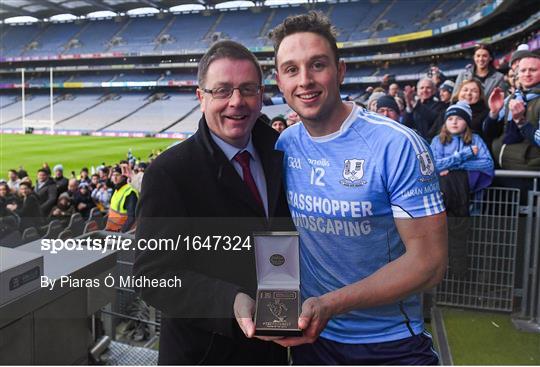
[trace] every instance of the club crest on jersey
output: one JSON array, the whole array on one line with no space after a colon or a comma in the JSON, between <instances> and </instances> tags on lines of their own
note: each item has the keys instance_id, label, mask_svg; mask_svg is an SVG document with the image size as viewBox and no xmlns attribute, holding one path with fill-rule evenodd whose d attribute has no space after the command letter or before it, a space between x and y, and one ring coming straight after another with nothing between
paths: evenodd
<instances>
[{"instance_id":1,"label":"club crest on jersey","mask_svg":"<svg viewBox=\"0 0 540 367\"><path fill-rule=\"evenodd\" d=\"M424 182L433 180L436 177L434 176L435 168L434 163L428 151L425 151L417 155L418 160L420 165L420 171L422 175L418 180Z\"/></svg>"},{"instance_id":2,"label":"club crest on jersey","mask_svg":"<svg viewBox=\"0 0 540 367\"><path fill-rule=\"evenodd\" d=\"M368 182L362 179L364 175L364 167L365 159L346 159L344 164L343 175L343 179L339 182L345 186L351 187L355 187L364 185Z\"/></svg>"}]
</instances>

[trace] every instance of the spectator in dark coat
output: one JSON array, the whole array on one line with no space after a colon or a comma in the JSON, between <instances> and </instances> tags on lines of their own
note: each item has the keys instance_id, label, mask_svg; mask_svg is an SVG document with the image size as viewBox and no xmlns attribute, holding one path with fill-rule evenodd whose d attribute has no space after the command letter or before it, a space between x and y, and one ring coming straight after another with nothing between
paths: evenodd
<instances>
[{"instance_id":1,"label":"spectator in dark coat","mask_svg":"<svg viewBox=\"0 0 540 367\"><path fill-rule=\"evenodd\" d=\"M406 111L404 122L405 125L416 130L425 140L431 140L430 132L440 115L444 113L445 109L445 104L434 98L436 90L433 81L428 78L423 78L418 82L416 90L408 85L405 89Z\"/></svg>"},{"instance_id":2,"label":"spectator in dark coat","mask_svg":"<svg viewBox=\"0 0 540 367\"><path fill-rule=\"evenodd\" d=\"M40 227L43 223L43 219L38 197L33 191L31 184L28 182L24 181L19 184L18 200L17 204L7 206L20 217L20 222L19 229L21 232L30 227Z\"/></svg>"},{"instance_id":3,"label":"spectator in dark coat","mask_svg":"<svg viewBox=\"0 0 540 367\"><path fill-rule=\"evenodd\" d=\"M80 177L79 181L81 182L85 182L89 184L91 183L91 180L89 176L89 171L87 167L83 167L80 172Z\"/></svg>"},{"instance_id":4,"label":"spectator in dark coat","mask_svg":"<svg viewBox=\"0 0 540 367\"><path fill-rule=\"evenodd\" d=\"M74 206L77 212L79 212L83 218L88 218L90 211L95 205L95 204L91 196L90 188L88 183L83 182L79 184L78 192L74 196Z\"/></svg>"},{"instance_id":5,"label":"spectator in dark coat","mask_svg":"<svg viewBox=\"0 0 540 367\"><path fill-rule=\"evenodd\" d=\"M78 188L79 182L74 178L70 178L68 181L68 188L66 192L69 196L72 201L74 200L74 197L77 192L78 192Z\"/></svg>"},{"instance_id":6,"label":"spectator in dark coat","mask_svg":"<svg viewBox=\"0 0 540 367\"><path fill-rule=\"evenodd\" d=\"M50 215L50 219L56 219L67 222L70 218L75 212L75 209L72 201L68 193L65 192L60 195L58 199L57 204L51 211Z\"/></svg>"},{"instance_id":7,"label":"spectator in dark coat","mask_svg":"<svg viewBox=\"0 0 540 367\"><path fill-rule=\"evenodd\" d=\"M49 213L53 207L56 203L58 195L57 187L55 182L50 176L49 172L46 168L42 168L38 170L38 179L36 185L36 192L39 202L42 213Z\"/></svg>"},{"instance_id":8,"label":"spectator in dark coat","mask_svg":"<svg viewBox=\"0 0 540 367\"><path fill-rule=\"evenodd\" d=\"M53 170L55 175L54 179L57 187L57 194L59 195L62 193L67 191L68 185L68 179L63 176L63 167L61 164L57 164L59 165L54 166Z\"/></svg>"},{"instance_id":9,"label":"spectator in dark coat","mask_svg":"<svg viewBox=\"0 0 540 367\"><path fill-rule=\"evenodd\" d=\"M7 208L7 205L15 203L16 199L14 195L12 194L8 185L6 182L0 182L0 217L5 216L10 214L10 212Z\"/></svg>"}]
</instances>

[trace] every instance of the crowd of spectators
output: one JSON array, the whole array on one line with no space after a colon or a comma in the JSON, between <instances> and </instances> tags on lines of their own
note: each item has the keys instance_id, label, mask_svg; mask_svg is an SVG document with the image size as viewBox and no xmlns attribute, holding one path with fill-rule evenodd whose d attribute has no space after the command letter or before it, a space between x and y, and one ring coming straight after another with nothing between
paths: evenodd
<instances>
[{"instance_id":1,"label":"crowd of spectators","mask_svg":"<svg viewBox=\"0 0 540 367\"><path fill-rule=\"evenodd\" d=\"M51 220L59 220L66 226L74 213L79 213L83 219L88 219L93 208L107 217L106 230L126 232L133 228L135 223L135 211L144 173L148 163L137 161L129 151L127 159L111 166L103 164L96 168L92 167L92 173L84 166L77 175L73 171L70 178L64 177L64 167L60 164L55 165L52 170L46 162L38 169L34 181L22 167L18 170L9 169L7 180L0 180L0 218L14 217L17 226L16 230L23 232L26 228L34 227L42 231ZM0 227L0 231L13 229Z\"/></svg>"}]
</instances>

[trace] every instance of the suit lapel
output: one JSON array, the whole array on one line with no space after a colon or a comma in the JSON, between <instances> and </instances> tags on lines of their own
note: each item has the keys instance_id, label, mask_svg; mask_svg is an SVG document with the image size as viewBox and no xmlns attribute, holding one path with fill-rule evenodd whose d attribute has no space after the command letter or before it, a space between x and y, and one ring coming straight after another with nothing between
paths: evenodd
<instances>
[{"instance_id":1,"label":"suit lapel","mask_svg":"<svg viewBox=\"0 0 540 367\"><path fill-rule=\"evenodd\" d=\"M219 150L222 156L218 165L217 180L219 184L225 187L227 192L233 195L238 201L243 203L259 214L261 216L265 216L263 210L253 198L251 193L232 165L232 163L228 161L223 153Z\"/></svg>"}]
</instances>

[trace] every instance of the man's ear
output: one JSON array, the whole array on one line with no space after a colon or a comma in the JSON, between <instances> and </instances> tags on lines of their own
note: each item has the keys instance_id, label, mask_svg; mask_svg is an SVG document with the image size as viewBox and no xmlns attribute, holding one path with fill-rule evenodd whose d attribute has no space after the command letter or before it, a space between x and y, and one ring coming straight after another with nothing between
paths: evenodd
<instances>
[{"instance_id":1,"label":"man's ear","mask_svg":"<svg viewBox=\"0 0 540 367\"><path fill-rule=\"evenodd\" d=\"M199 102L201 111L204 113L205 111L204 103L205 93L201 89L197 88L196 93L197 98Z\"/></svg>"},{"instance_id":2,"label":"man's ear","mask_svg":"<svg viewBox=\"0 0 540 367\"><path fill-rule=\"evenodd\" d=\"M346 72L346 65L344 61L343 60L339 60L338 65L338 80L340 85L343 83Z\"/></svg>"}]
</instances>

